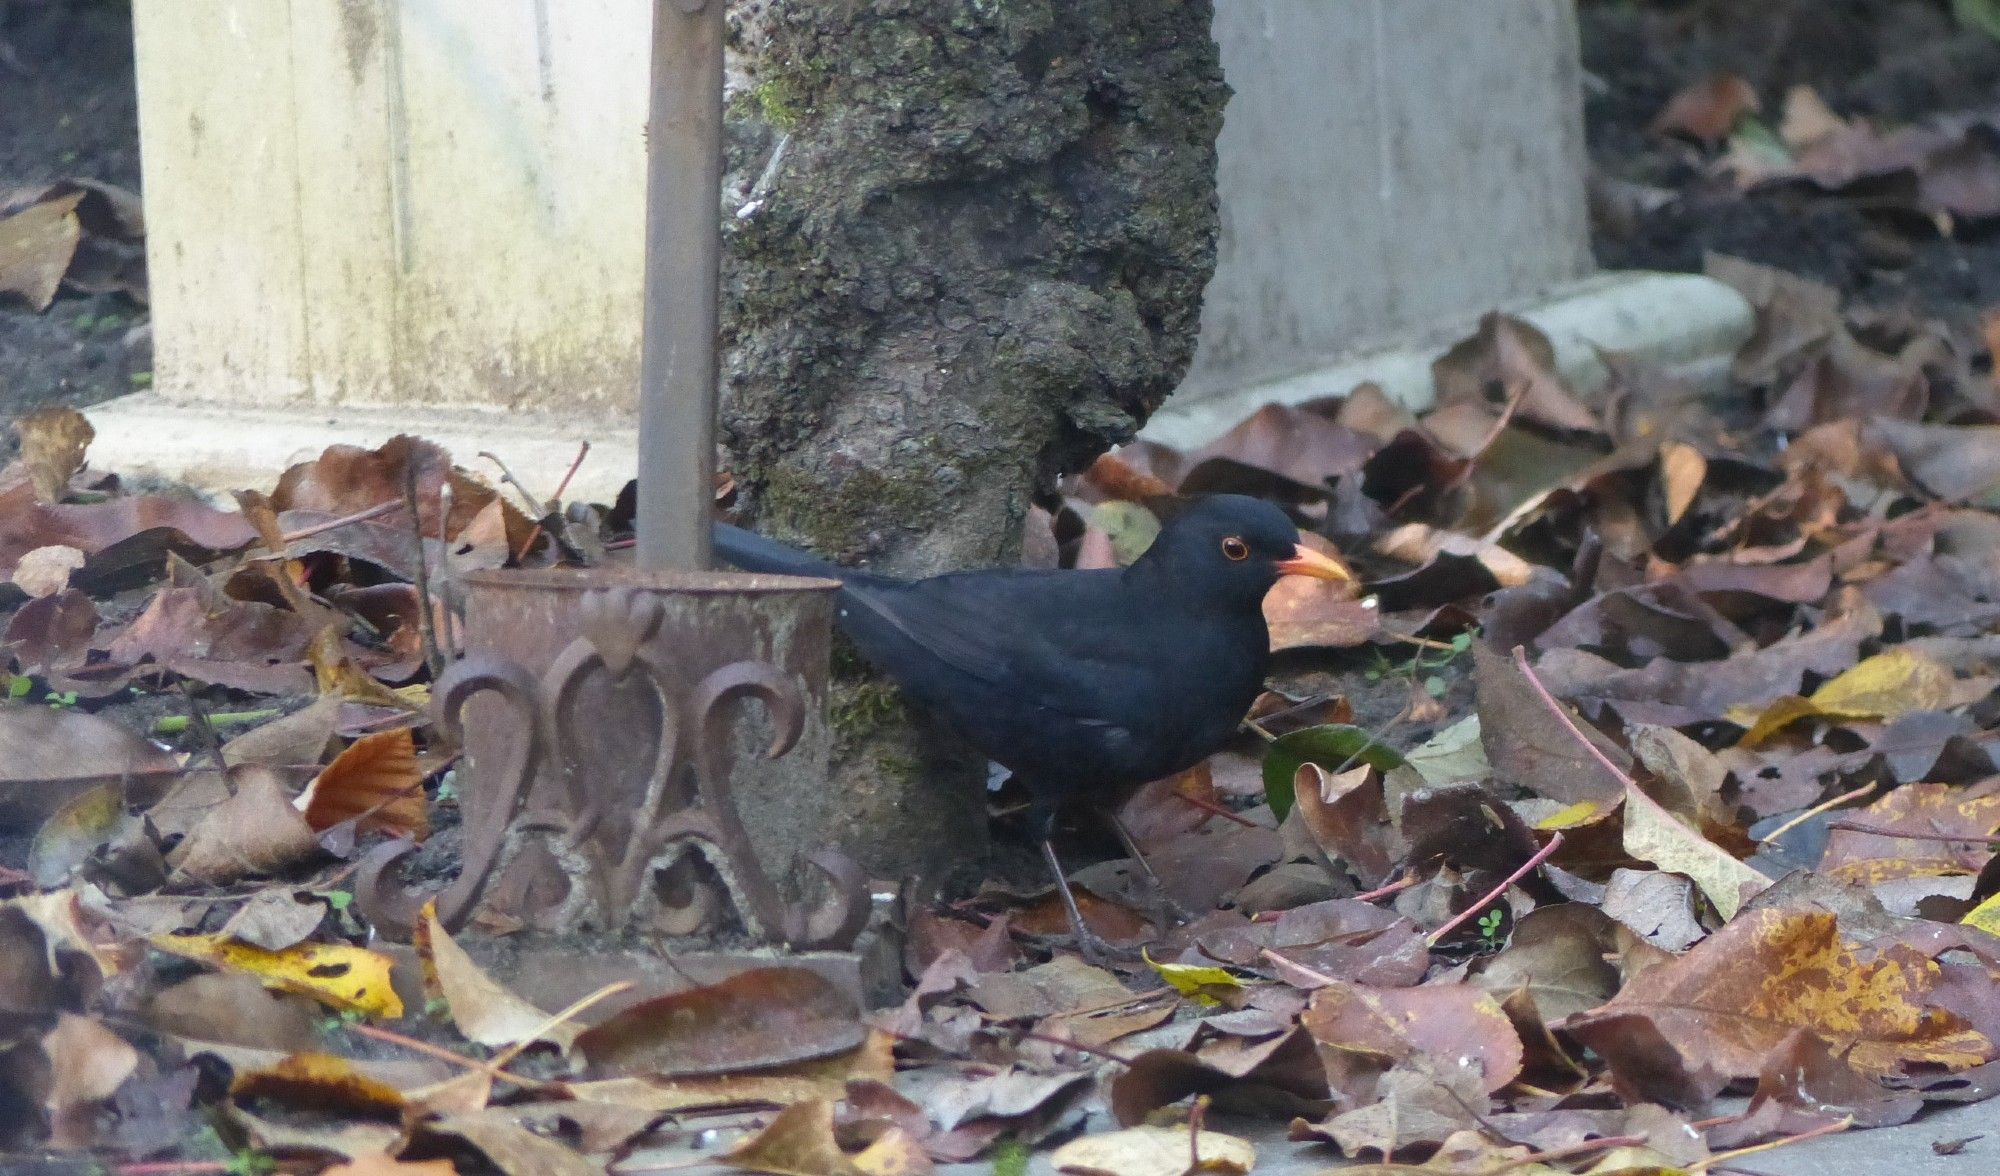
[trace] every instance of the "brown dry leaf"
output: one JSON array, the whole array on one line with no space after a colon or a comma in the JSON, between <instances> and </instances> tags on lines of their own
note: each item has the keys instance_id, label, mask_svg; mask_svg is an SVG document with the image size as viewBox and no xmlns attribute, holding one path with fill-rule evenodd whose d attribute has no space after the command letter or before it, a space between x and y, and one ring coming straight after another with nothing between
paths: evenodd
<instances>
[{"instance_id":1,"label":"brown dry leaf","mask_svg":"<svg viewBox=\"0 0 2000 1176\"><path fill-rule=\"evenodd\" d=\"M1603 1007L1568 1019L1563 1027L1580 1027L1629 1014L1650 1020L1692 1066L1711 1068L1728 1078L1754 1078L1775 1046L1795 1029L1805 1029L1824 1039L1855 1068L1869 1074L1890 1075L1916 1064L1960 1070L1992 1059L1995 1046L1955 1015L1928 1003L1942 976L1937 964L1901 944L1874 953L1840 939L1834 916L1821 911L1750 911L1680 957L1646 970Z\"/></svg>"},{"instance_id":2,"label":"brown dry leaf","mask_svg":"<svg viewBox=\"0 0 2000 1176\"><path fill-rule=\"evenodd\" d=\"M584 1028L571 1022L547 1030L549 1015L511 992L494 980L455 942L436 919L434 900L425 904L412 940L425 970L426 990L440 996L460 1033L474 1043L490 1047L507 1046L539 1036L567 1051Z\"/></svg>"},{"instance_id":3,"label":"brown dry leaf","mask_svg":"<svg viewBox=\"0 0 2000 1176\"><path fill-rule=\"evenodd\" d=\"M1519 396L1519 418L1563 431L1594 432L1602 428L1595 414L1579 401L1557 369L1553 346L1545 333L1527 321L1494 311L1482 316L1477 333L1461 341L1432 363L1432 370L1440 409L1459 404L1488 406L1505 403Z\"/></svg>"},{"instance_id":4,"label":"brown dry leaf","mask_svg":"<svg viewBox=\"0 0 2000 1176\"><path fill-rule=\"evenodd\" d=\"M449 1159L441 1159L420 1161L404 1161L391 1157L385 1152L378 1151L357 1156L348 1161L323 1169L318 1176L456 1176L457 1169Z\"/></svg>"},{"instance_id":5,"label":"brown dry leaf","mask_svg":"<svg viewBox=\"0 0 2000 1176\"><path fill-rule=\"evenodd\" d=\"M1739 75L1718 73L1682 88L1673 95L1652 122L1650 132L1656 135L1680 134L1712 146L1726 140L1742 118L1761 109L1761 104L1753 86Z\"/></svg>"},{"instance_id":6,"label":"brown dry leaf","mask_svg":"<svg viewBox=\"0 0 2000 1176\"><path fill-rule=\"evenodd\" d=\"M1576 742L1575 736L1545 706L1512 659L1475 642L1476 699L1481 741L1497 778L1566 804L1591 802L1606 810L1624 799L1625 783ZM1579 727L1620 769L1629 770L1630 756L1601 736L1589 723L1579 720Z\"/></svg>"},{"instance_id":7,"label":"brown dry leaf","mask_svg":"<svg viewBox=\"0 0 2000 1176\"><path fill-rule=\"evenodd\" d=\"M67 708L17 706L0 710L0 827L34 825L77 796L103 783L119 787L126 802L137 806L151 803L180 769L174 756L109 719Z\"/></svg>"},{"instance_id":8,"label":"brown dry leaf","mask_svg":"<svg viewBox=\"0 0 2000 1176\"><path fill-rule=\"evenodd\" d=\"M311 1000L271 990L253 975L241 972L201 973L154 995L145 1005L145 1022L157 1031L200 1042L214 1042L285 1054L312 1050L318 1040L319 1010Z\"/></svg>"},{"instance_id":9,"label":"brown dry leaf","mask_svg":"<svg viewBox=\"0 0 2000 1176\"><path fill-rule=\"evenodd\" d=\"M329 697L317 699L306 707L245 732L227 741L222 748L224 761L231 766L255 764L278 769L293 769L318 766L340 722L343 700Z\"/></svg>"},{"instance_id":10,"label":"brown dry leaf","mask_svg":"<svg viewBox=\"0 0 2000 1176\"><path fill-rule=\"evenodd\" d=\"M92 1116L97 1105L111 1098L139 1065L139 1053L125 1040L91 1018L63 1013L41 1042L42 1051L49 1061L51 1076L44 1107L49 1114L52 1132L49 1146L64 1150L88 1147L95 1143Z\"/></svg>"},{"instance_id":11,"label":"brown dry leaf","mask_svg":"<svg viewBox=\"0 0 2000 1176\"><path fill-rule=\"evenodd\" d=\"M768 1105L782 1107L814 1099L839 1100L850 1081L886 1082L894 1075L893 1036L873 1031L863 1045L847 1054L767 1071L680 1079L635 1077L568 1083L565 1088L573 1098L662 1113L722 1106Z\"/></svg>"},{"instance_id":12,"label":"brown dry leaf","mask_svg":"<svg viewBox=\"0 0 2000 1176\"><path fill-rule=\"evenodd\" d=\"M542 1137L521 1124L509 1110L486 1108L423 1121L412 1132L422 1142L439 1135L458 1138L479 1151L503 1176L600 1176L605 1169L557 1140Z\"/></svg>"},{"instance_id":13,"label":"brown dry leaf","mask_svg":"<svg viewBox=\"0 0 2000 1176\"><path fill-rule=\"evenodd\" d=\"M404 1008L390 981L392 959L378 953L344 944L300 944L277 953L242 943L224 934L166 935L153 937L150 942L161 950L225 969L251 974L275 988L313 998L339 1010L387 1019L402 1017Z\"/></svg>"},{"instance_id":14,"label":"brown dry leaf","mask_svg":"<svg viewBox=\"0 0 2000 1176\"><path fill-rule=\"evenodd\" d=\"M312 667L320 696L408 711L420 709L409 700L378 681L357 665L348 655L344 638L337 627L328 624L313 638L307 651L307 658Z\"/></svg>"},{"instance_id":15,"label":"brown dry leaf","mask_svg":"<svg viewBox=\"0 0 2000 1176\"><path fill-rule=\"evenodd\" d=\"M1117 819L1142 851L1166 844L1201 827L1214 817L1213 810L1221 806L1210 765L1205 761L1185 771L1142 786L1117 809ZM989 971L1005 969L984 968Z\"/></svg>"},{"instance_id":16,"label":"brown dry leaf","mask_svg":"<svg viewBox=\"0 0 2000 1176\"><path fill-rule=\"evenodd\" d=\"M271 951L281 951L305 940L317 930L329 909L325 902L310 896L302 896L289 888L275 888L257 892L222 926L221 933L242 942Z\"/></svg>"},{"instance_id":17,"label":"brown dry leaf","mask_svg":"<svg viewBox=\"0 0 2000 1176\"><path fill-rule=\"evenodd\" d=\"M1307 1129L1306 1136L1332 1140L1350 1157L1374 1150L1387 1157L1404 1148L1438 1144L1458 1132L1478 1128L1487 1093L1475 1068L1420 1054L1401 1061L1382 1076L1372 1100Z\"/></svg>"},{"instance_id":18,"label":"brown dry leaf","mask_svg":"<svg viewBox=\"0 0 2000 1176\"><path fill-rule=\"evenodd\" d=\"M1196 1176L1210 1172L1222 1176L1240 1176L1251 1171L1256 1162L1256 1149L1246 1140L1206 1129L1196 1135L1187 1127L1162 1127L1142 1126L1078 1138L1056 1150L1048 1159L1056 1171L1074 1176Z\"/></svg>"},{"instance_id":19,"label":"brown dry leaf","mask_svg":"<svg viewBox=\"0 0 2000 1176\"><path fill-rule=\"evenodd\" d=\"M230 1086L230 1097L238 1102L260 1098L293 1107L349 1114L372 1118L399 1119L406 1103L402 1094L392 1086L359 1072L348 1059L323 1053L307 1052L289 1055L270 1068L237 1072Z\"/></svg>"},{"instance_id":20,"label":"brown dry leaf","mask_svg":"<svg viewBox=\"0 0 2000 1176\"><path fill-rule=\"evenodd\" d=\"M221 886L250 874L277 875L313 859L321 852L316 834L299 811L282 775L271 769L250 765L230 771L235 794L207 811L197 821L168 858L178 877Z\"/></svg>"},{"instance_id":21,"label":"brown dry leaf","mask_svg":"<svg viewBox=\"0 0 2000 1176\"><path fill-rule=\"evenodd\" d=\"M1518 587L1529 582L1533 574L1532 565L1495 543L1418 523L1408 523L1374 539L1373 548L1377 553L1411 564L1426 565L1442 556L1456 556L1475 560L1491 574L1498 587Z\"/></svg>"},{"instance_id":22,"label":"brown dry leaf","mask_svg":"<svg viewBox=\"0 0 2000 1176\"><path fill-rule=\"evenodd\" d=\"M47 406L24 415L13 424L20 441L20 462L26 468L37 500L43 503L58 503L66 495L71 478L83 467L88 446L95 436L95 429L80 412L66 406Z\"/></svg>"},{"instance_id":23,"label":"brown dry leaf","mask_svg":"<svg viewBox=\"0 0 2000 1176\"><path fill-rule=\"evenodd\" d=\"M780 1112L764 1129L734 1146L722 1158L734 1167L771 1176L875 1176L842 1150L834 1134L834 1109L831 1100L817 1099L792 1105Z\"/></svg>"},{"instance_id":24,"label":"brown dry leaf","mask_svg":"<svg viewBox=\"0 0 2000 1176\"><path fill-rule=\"evenodd\" d=\"M1598 908L1577 902L1537 908L1519 921L1505 949L1487 960L1473 978L1476 983L1499 995L1524 987L1543 1020L1552 1023L1599 1006L1619 989L1618 968L1606 959L1615 941L1610 921Z\"/></svg>"},{"instance_id":25,"label":"brown dry leaf","mask_svg":"<svg viewBox=\"0 0 2000 1176\"><path fill-rule=\"evenodd\" d=\"M374 450L348 445L331 445L317 459L292 466L282 475L270 498L278 512L305 510L341 517L386 503L404 501L407 469L416 469L416 495L421 533L431 539L456 537L486 505L499 496L487 485L452 465L450 455L435 443L408 435L398 435ZM522 542L534 525L509 506L509 534L518 526ZM440 492L447 484L452 489L450 513L441 530L438 516ZM400 520L400 529L408 531L407 515Z\"/></svg>"},{"instance_id":26,"label":"brown dry leaf","mask_svg":"<svg viewBox=\"0 0 2000 1176\"><path fill-rule=\"evenodd\" d=\"M32 493L25 483L16 491L3 491L5 509L0 509L0 571L10 575L22 555L33 548L55 545L74 546L92 557L86 571L133 576L161 566L170 551L204 559L249 545L257 539L254 528L238 513L221 511L195 500L162 495L120 497L90 504L43 504L32 501Z\"/></svg>"},{"instance_id":27,"label":"brown dry leaf","mask_svg":"<svg viewBox=\"0 0 2000 1176\"><path fill-rule=\"evenodd\" d=\"M574 1045L596 1075L619 1072L676 1076L717 1074L780 1066L844 1053L861 1044L867 1035L855 999L817 972L804 968L776 966L746 970L715 984L662 996L630 1006L578 1036Z\"/></svg>"},{"instance_id":28,"label":"brown dry leaf","mask_svg":"<svg viewBox=\"0 0 2000 1176\"><path fill-rule=\"evenodd\" d=\"M1854 824L1891 831L1888 836L1841 828L1831 830L1818 868L1823 874L1843 882L1870 885L1895 879L1977 874L1994 853L1988 839L2000 826L2000 796L1966 797L1962 789L1939 783L1912 783L1896 789L1847 818ZM1957 834L1968 838L1961 842L1937 839ZM1917 835L1910 838L1896 837L1897 831Z\"/></svg>"},{"instance_id":29,"label":"brown dry leaf","mask_svg":"<svg viewBox=\"0 0 2000 1176\"><path fill-rule=\"evenodd\" d=\"M1477 1074L1485 1092L1499 1091L1519 1074L1523 1059L1522 1043L1498 1001L1484 989L1464 984L1441 984L1405 989L1378 988L1343 982L1316 990L1300 1022L1318 1044L1331 1076L1357 1065L1378 1072L1393 1064L1421 1054L1462 1063Z\"/></svg>"},{"instance_id":30,"label":"brown dry leaf","mask_svg":"<svg viewBox=\"0 0 2000 1176\"><path fill-rule=\"evenodd\" d=\"M83 236L76 208L85 195L79 191L42 202L0 220L0 294L19 294L36 313L45 311L54 300Z\"/></svg>"},{"instance_id":31,"label":"brown dry leaf","mask_svg":"<svg viewBox=\"0 0 2000 1176\"><path fill-rule=\"evenodd\" d=\"M164 586L136 618L103 645L112 664L132 669L151 663L196 680L262 694L295 695L303 692L308 682L302 666L314 628L312 619L265 603L230 599L204 580L188 587Z\"/></svg>"},{"instance_id":32,"label":"brown dry leaf","mask_svg":"<svg viewBox=\"0 0 2000 1176\"><path fill-rule=\"evenodd\" d=\"M320 833L344 821L358 819L358 829L383 831L393 836L420 841L429 835L428 813L422 785L425 774L418 761L412 732L406 728L363 736L350 745L308 785L295 802L310 829Z\"/></svg>"},{"instance_id":33,"label":"brown dry leaf","mask_svg":"<svg viewBox=\"0 0 2000 1176\"><path fill-rule=\"evenodd\" d=\"M65 545L52 545L31 550L22 556L11 577L13 583L31 598L50 597L67 590L72 573L86 565L87 559L81 550Z\"/></svg>"},{"instance_id":34,"label":"brown dry leaf","mask_svg":"<svg viewBox=\"0 0 2000 1176\"><path fill-rule=\"evenodd\" d=\"M1314 763L1301 764L1294 778L1295 813L1323 854L1348 866L1370 888L1385 882L1409 846L1390 820L1381 777L1374 767L1363 763L1342 773L1334 774Z\"/></svg>"}]
</instances>

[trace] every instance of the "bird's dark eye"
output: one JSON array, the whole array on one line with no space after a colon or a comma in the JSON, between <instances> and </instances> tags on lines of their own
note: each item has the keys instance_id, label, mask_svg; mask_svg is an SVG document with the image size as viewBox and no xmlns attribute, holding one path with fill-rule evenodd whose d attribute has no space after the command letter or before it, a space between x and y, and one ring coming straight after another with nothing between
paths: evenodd
<instances>
[{"instance_id":1,"label":"bird's dark eye","mask_svg":"<svg viewBox=\"0 0 2000 1176\"><path fill-rule=\"evenodd\" d=\"M1239 537L1231 536L1223 539L1221 543L1221 549L1226 558L1232 561L1241 561L1247 559L1250 554L1250 549L1247 543Z\"/></svg>"}]
</instances>

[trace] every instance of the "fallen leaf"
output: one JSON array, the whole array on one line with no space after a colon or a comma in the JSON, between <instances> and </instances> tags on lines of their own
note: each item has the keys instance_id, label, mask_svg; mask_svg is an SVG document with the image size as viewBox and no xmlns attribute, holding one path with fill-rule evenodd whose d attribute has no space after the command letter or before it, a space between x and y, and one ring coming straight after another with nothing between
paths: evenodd
<instances>
[{"instance_id":1,"label":"fallen leaf","mask_svg":"<svg viewBox=\"0 0 2000 1176\"><path fill-rule=\"evenodd\" d=\"M83 466L88 445L95 437L95 429L84 416L73 408L58 405L40 408L21 416L13 424L20 441L20 462L26 468L38 502L59 503L66 495L70 481Z\"/></svg>"},{"instance_id":2,"label":"fallen leaf","mask_svg":"<svg viewBox=\"0 0 2000 1176\"><path fill-rule=\"evenodd\" d=\"M570 1022L548 1029L549 1015L503 987L474 962L437 921L434 901L425 903L413 942L425 969L427 990L434 988L462 1035L474 1043L490 1047L501 1047L540 1037L567 1051L582 1031L582 1026Z\"/></svg>"},{"instance_id":3,"label":"fallen leaf","mask_svg":"<svg viewBox=\"0 0 2000 1176\"><path fill-rule=\"evenodd\" d=\"M275 952L249 945L222 934L155 936L150 942L159 949L222 968L251 974L275 988L313 998L336 1009L393 1020L403 1015L403 1005L390 982L391 958L375 952L344 944L302 944Z\"/></svg>"},{"instance_id":4,"label":"fallen leaf","mask_svg":"<svg viewBox=\"0 0 2000 1176\"><path fill-rule=\"evenodd\" d=\"M13 572L12 582L31 598L50 597L62 592L68 587L71 574L87 563L84 552L62 544L34 549L24 554Z\"/></svg>"},{"instance_id":5,"label":"fallen leaf","mask_svg":"<svg viewBox=\"0 0 2000 1176\"><path fill-rule=\"evenodd\" d=\"M1728 1078L1754 1078L1774 1047L1795 1029L1805 1029L1823 1038L1858 1071L1887 1076L1909 1065L1929 1064L1959 1070L1991 1059L1994 1045L1955 1015L1927 1003L1941 976L1938 965L1901 944L1874 953L1841 940L1833 916L1819 911L1749 911L1680 957L1644 971L1600 1009L1570 1017L1562 1028L1582 1028L1604 1019L1630 1014L1651 1020L1693 1065L1711 1067Z\"/></svg>"},{"instance_id":6,"label":"fallen leaf","mask_svg":"<svg viewBox=\"0 0 2000 1176\"><path fill-rule=\"evenodd\" d=\"M96 1143L91 1119L98 1105L110 1099L139 1065L139 1053L121 1037L89 1017L61 1013L54 1028L42 1037L41 1046L50 1066L50 1080L44 1108L49 1114L52 1133L49 1146L64 1150L88 1147Z\"/></svg>"},{"instance_id":7,"label":"fallen leaf","mask_svg":"<svg viewBox=\"0 0 2000 1176\"><path fill-rule=\"evenodd\" d=\"M1672 95L1652 123L1650 129L1654 135L1681 134L1711 146L1726 140L1742 118L1762 108L1755 90L1743 77L1726 73L1717 73L1686 86Z\"/></svg>"},{"instance_id":8,"label":"fallen leaf","mask_svg":"<svg viewBox=\"0 0 2000 1176\"><path fill-rule=\"evenodd\" d=\"M1845 815L1853 824L1886 831L1880 834L1839 827L1830 831L1818 868L1834 880L1869 885L1902 878L1977 874L1995 852L1988 839L2000 826L2000 796L1967 797L1962 790L1940 783L1913 783L1896 789L1865 807ZM1962 834L1968 839L1958 842L1939 838ZM1905 838L1894 835L1905 832L1915 836Z\"/></svg>"},{"instance_id":9,"label":"fallen leaf","mask_svg":"<svg viewBox=\"0 0 2000 1176\"><path fill-rule=\"evenodd\" d=\"M425 774L419 763L411 730L401 729L364 736L353 743L321 771L294 802L309 827L318 834L346 820L358 820L358 828L421 841L429 834L427 803L421 787Z\"/></svg>"},{"instance_id":10,"label":"fallen leaf","mask_svg":"<svg viewBox=\"0 0 2000 1176\"><path fill-rule=\"evenodd\" d=\"M322 1169L319 1176L455 1176L457 1169L449 1159L416 1161L405 1161L393 1158L384 1152L374 1152Z\"/></svg>"},{"instance_id":11,"label":"fallen leaf","mask_svg":"<svg viewBox=\"0 0 2000 1176\"><path fill-rule=\"evenodd\" d=\"M1360 727L1344 724L1330 724L1287 733L1267 745L1262 769L1266 800L1280 821L1290 812L1294 802L1294 784L1301 765L1311 763L1334 772L1344 771L1356 764L1367 764L1386 772L1405 763L1402 755Z\"/></svg>"},{"instance_id":12,"label":"fallen leaf","mask_svg":"<svg viewBox=\"0 0 2000 1176\"><path fill-rule=\"evenodd\" d=\"M1666 498L1666 518L1669 525L1677 523L1695 501L1707 476L1707 461L1700 451L1685 443L1669 442L1660 447L1661 478Z\"/></svg>"},{"instance_id":13,"label":"fallen leaf","mask_svg":"<svg viewBox=\"0 0 2000 1176\"><path fill-rule=\"evenodd\" d=\"M0 827L35 824L78 795L101 784L119 787L125 803L141 806L151 803L180 768L174 756L108 719L72 709L35 706L13 706L0 711Z\"/></svg>"},{"instance_id":14,"label":"fallen leaf","mask_svg":"<svg viewBox=\"0 0 2000 1176\"><path fill-rule=\"evenodd\" d=\"M230 1087L231 1098L240 1102L250 1100L268 1100L291 1107L335 1112L373 1118L397 1119L405 1106L404 1097L396 1088L358 1071L348 1059L323 1053L305 1052L289 1055L270 1068L236 1073Z\"/></svg>"},{"instance_id":15,"label":"fallen leaf","mask_svg":"<svg viewBox=\"0 0 2000 1176\"><path fill-rule=\"evenodd\" d=\"M1256 1149L1244 1139L1206 1129L1196 1134L1187 1127L1141 1127L1078 1138L1057 1149L1047 1161L1059 1172L1076 1176L1196 1176L1207 1172L1237 1176L1250 1172L1256 1162Z\"/></svg>"},{"instance_id":16,"label":"fallen leaf","mask_svg":"<svg viewBox=\"0 0 2000 1176\"><path fill-rule=\"evenodd\" d=\"M235 793L202 814L168 858L178 876L218 886L250 874L278 875L316 857L321 851L315 832L305 821L281 775L273 769L247 764L228 773Z\"/></svg>"},{"instance_id":17,"label":"fallen leaf","mask_svg":"<svg viewBox=\"0 0 2000 1176\"><path fill-rule=\"evenodd\" d=\"M84 194L74 193L37 204L0 220L0 293L19 294L36 313L46 310L55 298L83 236L76 210Z\"/></svg>"},{"instance_id":18,"label":"fallen leaf","mask_svg":"<svg viewBox=\"0 0 2000 1176\"><path fill-rule=\"evenodd\" d=\"M477 1111L449 1115L420 1122L412 1133L431 1147L436 1136L454 1137L472 1146L505 1176L601 1176L605 1169L556 1139L544 1138L519 1123L511 1112L498 1108L483 1108Z\"/></svg>"},{"instance_id":19,"label":"fallen leaf","mask_svg":"<svg viewBox=\"0 0 2000 1176\"><path fill-rule=\"evenodd\" d=\"M1892 719L1914 711L1943 709L1957 701L1957 683L1950 669L1912 650L1897 647L1861 661L1822 685L1808 698L1785 695L1760 708L1745 706L1733 707L1726 713L1731 721L1748 728L1737 745L1756 748L1799 719L1811 717L1838 721Z\"/></svg>"},{"instance_id":20,"label":"fallen leaf","mask_svg":"<svg viewBox=\"0 0 2000 1176\"><path fill-rule=\"evenodd\" d=\"M1211 1007L1222 1002L1218 994L1233 995L1242 991L1242 981L1226 969L1218 967L1156 961L1141 951L1146 963L1177 993L1192 998L1203 1007Z\"/></svg>"},{"instance_id":21,"label":"fallen leaf","mask_svg":"<svg viewBox=\"0 0 2000 1176\"><path fill-rule=\"evenodd\" d=\"M872 1176L840 1148L834 1132L833 1104L829 1100L815 1099L785 1108L760 1131L732 1147L722 1158L731 1165L742 1170L779 1176Z\"/></svg>"},{"instance_id":22,"label":"fallen leaf","mask_svg":"<svg viewBox=\"0 0 2000 1176\"><path fill-rule=\"evenodd\" d=\"M1495 997L1472 985L1444 984L1392 990L1342 982L1315 990L1301 1023L1317 1043L1336 1087L1341 1086L1340 1072L1378 1073L1417 1054L1451 1060L1447 1070L1462 1064L1470 1069L1487 1093L1501 1089L1518 1075L1523 1059L1522 1043Z\"/></svg>"},{"instance_id":23,"label":"fallen leaf","mask_svg":"<svg viewBox=\"0 0 2000 1176\"><path fill-rule=\"evenodd\" d=\"M1624 810L1623 846L1630 855L1693 880L1724 920L1733 918L1745 899L1770 885L1770 879L1742 862L1680 820L1636 786L1627 786Z\"/></svg>"},{"instance_id":24,"label":"fallen leaf","mask_svg":"<svg viewBox=\"0 0 2000 1176\"><path fill-rule=\"evenodd\" d=\"M274 888L256 892L224 925L220 932L242 942L271 951L282 951L309 938L323 921L328 909L326 902L309 896L303 897L289 888Z\"/></svg>"},{"instance_id":25,"label":"fallen leaf","mask_svg":"<svg viewBox=\"0 0 2000 1176\"><path fill-rule=\"evenodd\" d=\"M614 1071L677 1076L713 1074L772 1067L843 1053L858 1046L867 1036L855 1000L817 972L803 968L776 966L746 970L715 984L657 997L629 1007L578 1036L574 1045L596 1075Z\"/></svg>"}]
</instances>

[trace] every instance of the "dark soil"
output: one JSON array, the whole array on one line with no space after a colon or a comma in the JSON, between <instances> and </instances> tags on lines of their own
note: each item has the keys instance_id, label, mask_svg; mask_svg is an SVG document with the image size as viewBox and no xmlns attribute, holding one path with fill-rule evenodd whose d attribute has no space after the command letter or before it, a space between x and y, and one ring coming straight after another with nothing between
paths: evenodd
<instances>
[{"instance_id":1,"label":"dark soil","mask_svg":"<svg viewBox=\"0 0 2000 1176\"><path fill-rule=\"evenodd\" d=\"M131 19L128 0L0 0L0 163L0 192L70 178L95 179L138 190L140 175ZM92 404L129 391L151 377L151 343L147 310L121 294L82 296L65 292L46 313L37 315L18 302L0 299L0 418L46 403Z\"/></svg>"},{"instance_id":2,"label":"dark soil","mask_svg":"<svg viewBox=\"0 0 2000 1176\"><path fill-rule=\"evenodd\" d=\"M1773 0L1749 5L1725 0L1651 4L1586 0L1580 16L1587 83L1585 114L1593 165L1599 177L1669 189L1676 195L1666 206L1622 224L1598 217L1593 242L1598 261L1607 267L1699 271L1709 251L1786 269L1829 284L1862 305L1903 308L1964 323L2000 298L2000 233L1960 224L1950 238L1888 201L1875 206L1786 185L1742 195L1707 175L1708 151L1648 134L1648 126L1675 91L1715 72L1736 72L1756 88L1771 123L1791 85L1809 85L1841 116L1863 115L1893 125L1948 111L1983 109L2000 104L2000 43L1982 33L1957 29L1946 0Z\"/></svg>"}]
</instances>

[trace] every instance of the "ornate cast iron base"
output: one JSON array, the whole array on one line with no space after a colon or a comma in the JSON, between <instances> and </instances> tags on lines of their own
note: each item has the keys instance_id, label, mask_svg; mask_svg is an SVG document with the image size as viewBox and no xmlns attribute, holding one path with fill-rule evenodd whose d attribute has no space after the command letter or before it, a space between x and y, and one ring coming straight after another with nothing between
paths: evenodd
<instances>
[{"instance_id":1,"label":"ornate cast iron base","mask_svg":"<svg viewBox=\"0 0 2000 1176\"><path fill-rule=\"evenodd\" d=\"M498 634L494 644L528 645L526 659L475 650L441 677L433 701L438 727L471 752L459 775L465 823L461 873L437 898L438 917L449 929L459 928L513 866L529 880L508 887L514 915L531 927L676 936L713 932L733 913L751 938L800 950L849 947L870 912L866 878L849 858L830 847L799 855L823 876L819 901L787 900L745 827L731 782L739 770L735 725L750 703L761 703L772 734L763 756L773 761L793 751L810 716L804 676L757 657L723 660L714 624L681 625L667 605L690 608L696 621L726 612L727 601L698 581L681 592L644 586L587 587L604 574L496 573L474 583L468 635L480 631L479 592L549 589L556 613L549 623L576 632L538 675L524 664L547 633ZM418 847L400 840L369 852L359 869L355 896L362 911L385 935L406 936L422 900L395 880L395 866ZM819 582L766 577L728 577L770 591L825 599ZM634 709L634 696L650 696L651 706ZM726 649L737 653L756 644L748 639Z\"/></svg>"}]
</instances>

